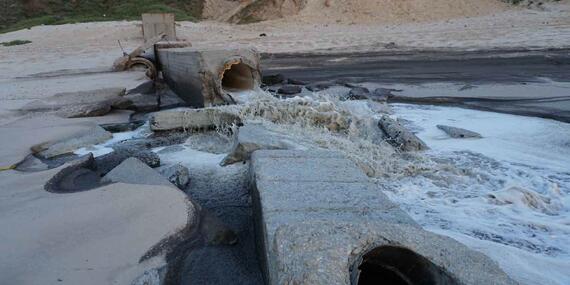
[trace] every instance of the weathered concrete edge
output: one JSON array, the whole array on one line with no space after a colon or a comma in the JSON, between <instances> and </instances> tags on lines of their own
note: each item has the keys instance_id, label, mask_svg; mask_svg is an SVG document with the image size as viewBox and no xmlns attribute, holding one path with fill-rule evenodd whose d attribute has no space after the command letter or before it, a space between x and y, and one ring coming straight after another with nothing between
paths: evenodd
<instances>
[{"instance_id":1,"label":"weathered concrete edge","mask_svg":"<svg viewBox=\"0 0 570 285\"><path fill-rule=\"evenodd\" d=\"M259 185L267 182L276 183L291 183L291 181L258 176L259 166L256 166L258 159L293 158L326 158L339 159L343 155L325 151L308 152L304 151L276 150L261 150L253 153L250 166L251 184L258 253L262 262L262 268L267 284L281 284L295 282L311 281L311 274L307 272L302 273L302 280L296 280L295 271L288 271L287 267L292 264L317 264L325 268L317 268L312 272L327 272L332 279L330 284L350 284L350 271L358 259L369 250L379 245L393 245L406 247L429 259L438 266L446 270L461 282L467 284L477 284L483 281L488 281L492 284L517 284L492 260L480 252L472 250L452 239L425 231L414 224L409 224L398 222L394 223L394 219L387 217L388 221L354 221L356 222L311 220L281 225L274 229L267 229L267 218L264 214L274 214L276 213L265 213L263 197L259 193ZM311 262L311 259L323 260L323 256L327 254L327 248L316 251L311 255L305 255L301 252L294 252L294 244L306 242L306 237L327 236L325 240L319 240L319 244L329 245L328 250L333 251L337 248L352 248L340 259L349 260L343 269L326 267L328 263ZM321 233L340 228L354 229L358 237L351 239L350 234L342 233L336 235L337 239L329 239L332 233L324 235ZM457 260L465 260L473 262L465 268L455 265ZM401 234L420 237L420 240L402 239ZM447 246L459 252L459 255L452 255ZM367 246L362 244L361 237L367 238ZM441 246L432 246L431 241L440 242ZM306 235L295 235L300 232L306 232ZM345 239L345 243L334 242ZM285 270L286 274L280 274L280 270ZM340 181L328 183L348 183ZM301 257L291 259L296 254ZM302 184L307 181L295 181ZM478 270L485 271L479 274ZM267 230L275 232L270 234Z\"/></svg>"}]
</instances>

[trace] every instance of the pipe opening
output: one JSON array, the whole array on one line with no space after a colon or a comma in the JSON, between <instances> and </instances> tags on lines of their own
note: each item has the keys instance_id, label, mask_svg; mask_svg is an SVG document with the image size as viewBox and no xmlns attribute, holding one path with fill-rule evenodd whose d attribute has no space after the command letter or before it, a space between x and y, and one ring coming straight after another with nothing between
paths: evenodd
<instances>
[{"instance_id":1,"label":"pipe opening","mask_svg":"<svg viewBox=\"0 0 570 285\"><path fill-rule=\"evenodd\" d=\"M231 65L229 69L225 70L222 77L222 88L227 91L237 91L250 90L254 88L254 77L253 70L249 66L242 62L241 62Z\"/></svg>"},{"instance_id":2,"label":"pipe opening","mask_svg":"<svg viewBox=\"0 0 570 285\"><path fill-rule=\"evenodd\" d=\"M449 274L426 258L408 249L399 247L389 246L381 246L370 251L364 255L358 268L357 285L378 284L405 285L457 285L460 284L449 275Z\"/></svg>"}]
</instances>

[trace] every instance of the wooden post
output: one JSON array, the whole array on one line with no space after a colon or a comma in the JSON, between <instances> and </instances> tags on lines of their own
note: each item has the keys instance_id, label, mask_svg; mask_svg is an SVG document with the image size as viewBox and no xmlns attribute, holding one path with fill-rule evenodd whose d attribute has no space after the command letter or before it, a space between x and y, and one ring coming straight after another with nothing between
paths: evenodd
<instances>
[{"instance_id":1,"label":"wooden post","mask_svg":"<svg viewBox=\"0 0 570 285\"><path fill-rule=\"evenodd\" d=\"M148 14L142 14L143 35L145 43L149 42L161 34L165 34L165 40L170 41L176 41L175 18L175 14L163 13L150 13Z\"/></svg>"}]
</instances>

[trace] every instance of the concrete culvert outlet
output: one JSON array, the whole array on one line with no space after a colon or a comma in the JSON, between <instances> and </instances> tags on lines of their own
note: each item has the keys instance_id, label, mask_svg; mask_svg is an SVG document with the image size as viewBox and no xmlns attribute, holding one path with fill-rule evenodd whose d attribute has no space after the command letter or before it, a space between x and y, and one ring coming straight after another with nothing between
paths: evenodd
<instances>
[{"instance_id":1,"label":"concrete culvert outlet","mask_svg":"<svg viewBox=\"0 0 570 285\"><path fill-rule=\"evenodd\" d=\"M459 285L460 283L453 279L449 274L426 258L406 248L391 246L381 246L370 251L363 256L362 260L358 266L359 273L357 281L357 285L379 284L402 285Z\"/></svg>"},{"instance_id":2,"label":"concrete culvert outlet","mask_svg":"<svg viewBox=\"0 0 570 285\"><path fill-rule=\"evenodd\" d=\"M255 80L253 72L251 68L247 65L239 61L238 63L230 65L230 68L225 71L222 76L222 88L226 91L238 91L249 90L253 89L255 84Z\"/></svg>"},{"instance_id":3,"label":"concrete culvert outlet","mask_svg":"<svg viewBox=\"0 0 570 285\"><path fill-rule=\"evenodd\" d=\"M261 82L260 61L259 54L253 49L208 49L186 48L159 48L157 52L162 74L166 82L173 91L189 105L197 108L236 103L229 92L253 89Z\"/></svg>"}]
</instances>

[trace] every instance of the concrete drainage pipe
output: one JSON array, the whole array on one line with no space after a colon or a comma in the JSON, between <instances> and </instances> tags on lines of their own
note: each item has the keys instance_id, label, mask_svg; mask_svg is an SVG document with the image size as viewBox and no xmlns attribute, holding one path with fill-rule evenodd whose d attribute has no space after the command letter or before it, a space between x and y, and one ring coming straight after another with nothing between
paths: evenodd
<instances>
[{"instance_id":1,"label":"concrete drainage pipe","mask_svg":"<svg viewBox=\"0 0 570 285\"><path fill-rule=\"evenodd\" d=\"M192 107L203 107L235 103L229 92L251 90L260 84L259 54L254 49L214 49L204 50L193 48L170 48L166 49L157 49L160 68L167 83L176 94Z\"/></svg>"}]
</instances>

